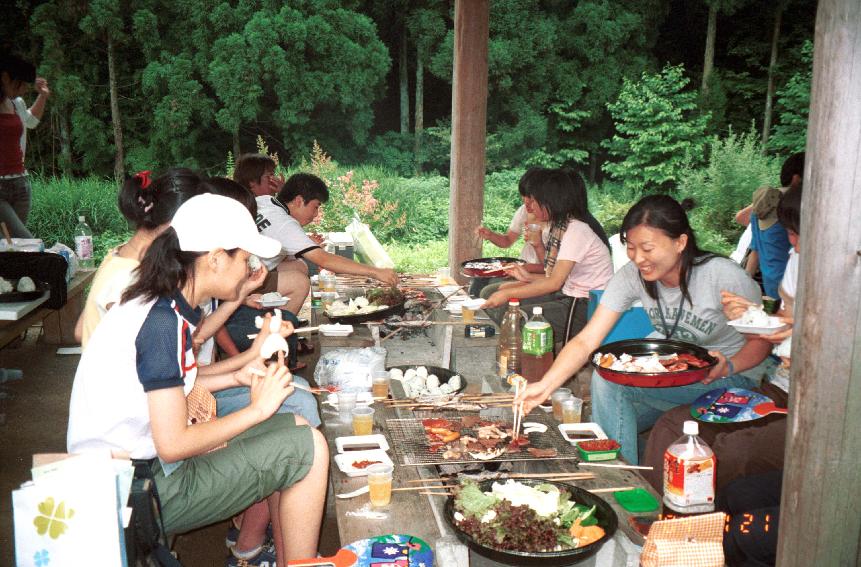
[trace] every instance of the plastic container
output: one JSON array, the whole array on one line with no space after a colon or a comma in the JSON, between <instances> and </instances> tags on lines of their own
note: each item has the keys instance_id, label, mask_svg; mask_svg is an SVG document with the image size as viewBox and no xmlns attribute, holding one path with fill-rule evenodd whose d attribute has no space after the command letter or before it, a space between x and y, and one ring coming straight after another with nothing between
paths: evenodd
<instances>
[{"instance_id":1,"label":"plastic container","mask_svg":"<svg viewBox=\"0 0 861 567\"><path fill-rule=\"evenodd\" d=\"M85 216L82 215L78 217L79 221L74 231L75 249L76 254L79 260L79 267L86 269L90 269L94 267L93 250L93 232L89 225L86 223Z\"/></svg>"},{"instance_id":2,"label":"plastic container","mask_svg":"<svg viewBox=\"0 0 861 567\"><path fill-rule=\"evenodd\" d=\"M552 325L543 317L543 308L537 305L533 310L533 315L525 325L522 332L522 375L530 382L536 382L540 380L553 364L554 357L553 355L554 341Z\"/></svg>"},{"instance_id":3,"label":"plastic container","mask_svg":"<svg viewBox=\"0 0 861 567\"><path fill-rule=\"evenodd\" d=\"M495 329L493 325L487 324L469 324L464 327L464 336L467 338L482 338L493 337L495 334Z\"/></svg>"},{"instance_id":4,"label":"plastic container","mask_svg":"<svg viewBox=\"0 0 861 567\"><path fill-rule=\"evenodd\" d=\"M664 458L664 505L679 513L699 513L712 512L714 507L716 472L716 459L712 450L698 435L699 430L697 421L690 420L684 422L683 431L684 435L675 442L666 450Z\"/></svg>"},{"instance_id":5,"label":"plastic container","mask_svg":"<svg viewBox=\"0 0 861 567\"><path fill-rule=\"evenodd\" d=\"M501 378L505 378L512 373L521 374L522 339L521 324L522 313L519 299L513 298L509 300L507 310L503 317L500 327L500 336L497 347L497 375Z\"/></svg>"},{"instance_id":6,"label":"plastic container","mask_svg":"<svg viewBox=\"0 0 861 567\"><path fill-rule=\"evenodd\" d=\"M597 440L581 441L577 443L578 451L584 461L590 462L612 460L617 459L621 448L620 444L614 440L607 439Z\"/></svg>"},{"instance_id":7,"label":"plastic container","mask_svg":"<svg viewBox=\"0 0 861 567\"><path fill-rule=\"evenodd\" d=\"M616 492L613 495L617 502L627 511L633 513L645 513L657 511L660 506L658 500L651 494L643 488L634 488L636 489Z\"/></svg>"}]
</instances>

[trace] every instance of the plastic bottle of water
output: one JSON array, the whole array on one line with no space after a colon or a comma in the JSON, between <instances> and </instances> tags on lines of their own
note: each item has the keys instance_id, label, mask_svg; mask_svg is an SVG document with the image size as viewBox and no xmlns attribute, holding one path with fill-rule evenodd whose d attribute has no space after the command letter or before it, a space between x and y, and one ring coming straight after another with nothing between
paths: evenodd
<instances>
[{"instance_id":1,"label":"plastic bottle of water","mask_svg":"<svg viewBox=\"0 0 861 567\"><path fill-rule=\"evenodd\" d=\"M714 510L716 471L716 459L712 450L698 435L698 423L692 420L684 422L683 431L684 435L675 442L666 450L664 458L664 503L670 508L681 513L699 513L710 512Z\"/></svg>"},{"instance_id":2,"label":"plastic bottle of water","mask_svg":"<svg viewBox=\"0 0 861 567\"><path fill-rule=\"evenodd\" d=\"M86 223L85 216L82 215L78 217L79 222L76 227L74 232L75 246L75 252L79 259L79 267L86 269L90 269L94 267L93 250L93 232L89 225Z\"/></svg>"},{"instance_id":3,"label":"plastic bottle of water","mask_svg":"<svg viewBox=\"0 0 861 567\"><path fill-rule=\"evenodd\" d=\"M530 382L535 382L540 380L553 363L553 352L554 344L552 327L543 316L543 308L537 305L533 310L533 315L523 328L522 357L522 375Z\"/></svg>"},{"instance_id":4,"label":"plastic bottle of water","mask_svg":"<svg viewBox=\"0 0 861 567\"><path fill-rule=\"evenodd\" d=\"M513 298L509 300L507 310L503 317L500 327L500 336L497 347L497 373L500 378L505 378L512 373L520 374L521 368L521 357L522 345L521 322L522 313L520 309L520 300Z\"/></svg>"}]
</instances>

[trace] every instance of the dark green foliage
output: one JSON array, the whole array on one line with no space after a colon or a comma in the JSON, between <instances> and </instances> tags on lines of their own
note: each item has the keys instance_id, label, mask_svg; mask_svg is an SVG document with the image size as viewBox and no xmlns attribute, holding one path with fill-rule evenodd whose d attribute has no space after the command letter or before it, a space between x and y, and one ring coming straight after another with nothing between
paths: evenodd
<instances>
[{"instance_id":1,"label":"dark green foliage","mask_svg":"<svg viewBox=\"0 0 861 567\"><path fill-rule=\"evenodd\" d=\"M806 145L807 127L810 103L810 96L812 77L813 43L806 40L800 49L802 62L801 69L792 75L784 87L777 92L777 121L768 143L769 148L775 151L787 154L804 151Z\"/></svg>"},{"instance_id":2,"label":"dark green foliage","mask_svg":"<svg viewBox=\"0 0 861 567\"><path fill-rule=\"evenodd\" d=\"M639 81L626 80L617 100L607 105L615 121L617 134L603 144L616 161L606 163L602 169L628 189L647 191L665 191L674 189L681 180L681 173L688 165L701 163L706 140L705 130L709 115L699 112L696 103L696 93L683 90L690 80L684 76L682 66L667 66L659 74L643 73Z\"/></svg>"}]
</instances>

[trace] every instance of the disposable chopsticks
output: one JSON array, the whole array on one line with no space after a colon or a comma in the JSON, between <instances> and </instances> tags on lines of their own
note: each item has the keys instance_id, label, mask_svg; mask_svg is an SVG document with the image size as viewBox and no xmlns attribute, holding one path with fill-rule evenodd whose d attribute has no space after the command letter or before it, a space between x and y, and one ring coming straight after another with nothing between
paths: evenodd
<instances>
[{"instance_id":1,"label":"disposable chopsticks","mask_svg":"<svg viewBox=\"0 0 861 567\"><path fill-rule=\"evenodd\" d=\"M636 470L653 470L653 467L649 466L626 465L622 464L596 463L581 462L577 466L588 466L595 467L614 468Z\"/></svg>"},{"instance_id":2,"label":"disposable chopsticks","mask_svg":"<svg viewBox=\"0 0 861 567\"><path fill-rule=\"evenodd\" d=\"M427 490L430 488L435 489L439 488L440 489L452 488L457 485L451 485L436 486L430 487L422 486L404 487L392 488L392 492L397 492L416 491Z\"/></svg>"},{"instance_id":3,"label":"disposable chopsticks","mask_svg":"<svg viewBox=\"0 0 861 567\"><path fill-rule=\"evenodd\" d=\"M588 492L595 493L607 493L627 491L636 489L636 487L630 486L626 486L624 487L612 487L608 488L588 489L587 488Z\"/></svg>"}]
</instances>

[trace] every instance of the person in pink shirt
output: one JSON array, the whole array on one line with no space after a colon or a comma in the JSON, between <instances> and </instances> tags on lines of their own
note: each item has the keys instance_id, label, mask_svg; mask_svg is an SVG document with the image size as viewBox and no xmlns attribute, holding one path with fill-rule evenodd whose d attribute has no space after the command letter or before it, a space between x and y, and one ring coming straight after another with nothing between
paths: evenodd
<instances>
[{"instance_id":1,"label":"person in pink shirt","mask_svg":"<svg viewBox=\"0 0 861 567\"><path fill-rule=\"evenodd\" d=\"M586 324L589 290L603 289L613 274L610 251L604 241L590 226L585 184L580 175L557 169L544 169L531 172L525 183L524 201L529 213L533 214L536 222L551 222L549 237L545 244L544 273L531 273L519 265L507 269L508 274L517 280L489 286L483 290L481 296L486 299L485 309L493 320L499 323L509 300L516 297L528 312L532 306L542 306L544 316L553 327L555 342L563 344L582 329Z\"/></svg>"}]
</instances>

